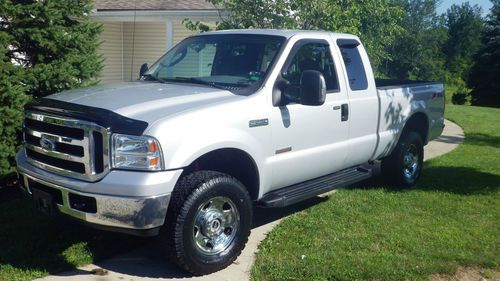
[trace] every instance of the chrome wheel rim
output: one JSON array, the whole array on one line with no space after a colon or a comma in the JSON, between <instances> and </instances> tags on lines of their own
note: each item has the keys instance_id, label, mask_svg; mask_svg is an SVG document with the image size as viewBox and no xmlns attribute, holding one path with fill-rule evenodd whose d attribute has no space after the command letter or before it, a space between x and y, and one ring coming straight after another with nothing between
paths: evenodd
<instances>
[{"instance_id":1,"label":"chrome wheel rim","mask_svg":"<svg viewBox=\"0 0 500 281\"><path fill-rule=\"evenodd\" d=\"M199 251L207 255L213 255L218 254L228 249L231 244L234 240L237 234L240 218L239 213L233 201L226 197L215 197L202 203L196 212L193 230L193 241Z\"/></svg>"},{"instance_id":2,"label":"chrome wheel rim","mask_svg":"<svg viewBox=\"0 0 500 281\"><path fill-rule=\"evenodd\" d=\"M407 148L403 157L403 172L404 176L407 180L411 180L416 176L418 172L419 160L419 156L417 147L415 145L411 144Z\"/></svg>"}]
</instances>

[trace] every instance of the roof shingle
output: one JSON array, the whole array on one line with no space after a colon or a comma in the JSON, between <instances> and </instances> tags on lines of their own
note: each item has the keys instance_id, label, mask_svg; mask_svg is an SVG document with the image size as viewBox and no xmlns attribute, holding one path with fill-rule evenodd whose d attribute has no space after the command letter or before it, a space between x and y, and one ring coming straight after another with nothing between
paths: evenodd
<instances>
[{"instance_id":1,"label":"roof shingle","mask_svg":"<svg viewBox=\"0 0 500 281\"><path fill-rule=\"evenodd\" d=\"M214 5L204 0L135 0L95 0L95 8L99 11L127 10L212 10L216 9Z\"/></svg>"}]
</instances>

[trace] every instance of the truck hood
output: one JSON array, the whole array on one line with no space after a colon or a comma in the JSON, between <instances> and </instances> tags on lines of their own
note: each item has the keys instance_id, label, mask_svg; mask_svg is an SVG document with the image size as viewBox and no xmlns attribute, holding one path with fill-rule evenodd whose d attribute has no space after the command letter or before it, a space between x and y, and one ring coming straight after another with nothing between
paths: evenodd
<instances>
[{"instance_id":1,"label":"truck hood","mask_svg":"<svg viewBox=\"0 0 500 281\"><path fill-rule=\"evenodd\" d=\"M48 96L51 99L83 105L106 109L127 117L147 122L150 124L159 119L175 114L192 109L243 98L228 91L201 85L146 82L130 82L115 84L92 87L81 89L72 90Z\"/></svg>"}]
</instances>

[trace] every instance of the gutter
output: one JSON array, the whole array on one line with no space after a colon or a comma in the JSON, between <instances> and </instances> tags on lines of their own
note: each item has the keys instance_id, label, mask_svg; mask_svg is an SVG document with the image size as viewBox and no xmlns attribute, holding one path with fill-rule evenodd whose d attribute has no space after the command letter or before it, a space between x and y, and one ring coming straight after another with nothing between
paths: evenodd
<instances>
[{"instance_id":1,"label":"gutter","mask_svg":"<svg viewBox=\"0 0 500 281\"><path fill-rule=\"evenodd\" d=\"M225 15L224 11L220 11L216 9L208 9L206 10L136 10L138 11L130 10L98 10L93 13L90 17L94 19L110 21L133 21L135 16L137 21L153 21L156 19L163 19L167 17L219 17L219 15Z\"/></svg>"}]
</instances>

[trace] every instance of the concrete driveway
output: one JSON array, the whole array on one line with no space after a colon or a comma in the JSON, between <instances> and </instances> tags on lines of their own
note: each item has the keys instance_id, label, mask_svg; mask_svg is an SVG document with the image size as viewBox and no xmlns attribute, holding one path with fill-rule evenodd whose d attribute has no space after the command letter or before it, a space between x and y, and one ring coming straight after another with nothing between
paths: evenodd
<instances>
[{"instance_id":1,"label":"concrete driveway","mask_svg":"<svg viewBox=\"0 0 500 281\"><path fill-rule=\"evenodd\" d=\"M92 264L70 271L40 279L46 281L68 280L113 281L160 280L181 280L185 281L194 280L240 281L249 280L250 272L259 243L264 239L267 233L285 217L296 212L310 207L326 200L329 193L286 208L276 209L268 209L256 208L254 215L254 225L248 243L239 258L228 268L210 275L199 277L193 277L185 273L174 266L164 261L152 242L144 247L123 255L115 257L97 264ZM456 148L464 139L463 130L457 125L447 120L445 122L446 127L441 137L425 146L425 160L445 154Z\"/></svg>"}]
</instances>

